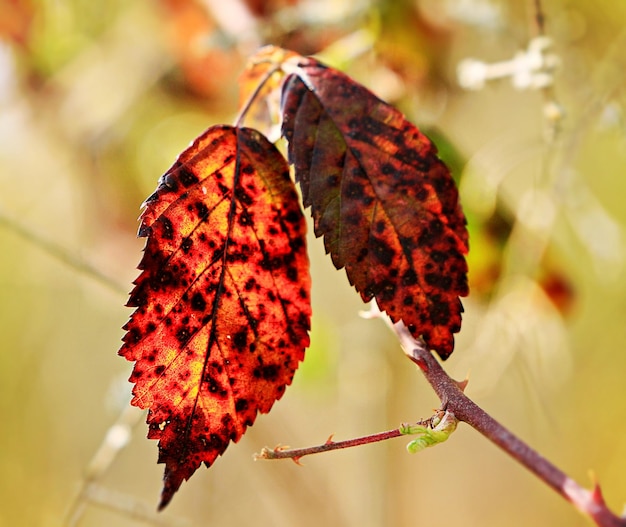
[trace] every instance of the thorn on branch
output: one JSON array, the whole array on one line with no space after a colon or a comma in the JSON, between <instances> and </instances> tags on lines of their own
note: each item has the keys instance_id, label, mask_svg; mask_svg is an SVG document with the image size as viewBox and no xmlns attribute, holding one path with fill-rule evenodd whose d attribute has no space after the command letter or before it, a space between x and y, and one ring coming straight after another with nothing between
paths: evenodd
<instances>
[{"instance_id":1,"label":"thorn on branch","mask_svg":"<svg viewBox=\"0 0 626 527\"><path fill-rule=\"evenodd\" d=\"M465 392L465 390L469 382L469 373L463 381L454 381L461 391L461 392Z\"/></svg>"},{"instance_id":2,"label":"thorn on branch","mask_svg":"<svg viewBox=\"0 0 626 527\"><path fill-rule=\"evenodd\" d=\"M414 355L412 357L413 362L424 372L428 372L428 365L421 357Z\"/></svg>"}]
</instances>

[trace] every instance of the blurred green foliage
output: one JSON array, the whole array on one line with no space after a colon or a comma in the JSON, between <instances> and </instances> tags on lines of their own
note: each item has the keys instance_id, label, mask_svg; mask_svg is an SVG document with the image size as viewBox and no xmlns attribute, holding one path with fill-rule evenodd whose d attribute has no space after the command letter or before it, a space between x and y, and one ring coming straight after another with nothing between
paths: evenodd
<instances>
[{"instance_id":1,"label":"blurred green foliage","mask_svg":"<svg viewBox=\"0 0 626 527\"><path fill-rule=\"evenodd\" d=\"M585 485L590 468L601 482L609 505L619 511L626 499L626 401L621 392L626 363L626 292L624 257L626 136L625 132L626 6L616 1L545 0L546 31L561 65L555 75L554 94L514 90L506 78L474 92L460 89L456 75L457 64L469 56L486 62L507 61L537 34L532 1L476 0L276 0L272 1L156 0L0 0L0 305L0 407L6 423L0 438L0 526L60 526L78 495L95 452L129 401L129 364L115 355L129 310L123 307L144 242L135 238L139 206L180 151L208 125L232 121L237 109L236 79L248 55L265 42L327 57L432 133L458 179L471 233L470 273L472 289L456 351L445 367L458 379L471 372L467 393L500 421ZM126 448L108 464L99 465L90 501L81 502L75 524L83 527L154 525L360 526L405 525L587 525L587 520L464 425L444 446L410 457L400 441L310 458L303 469L291 463L251 463L251 453L280 442L298 446L375 432L430 415L438 401L381 323L359 319L360 300L324 255L322 242L311 238L314 314L311 350L285 397L209 470L200 471L160 517L155 513L163 467L156 465L157 450L140 422ZM545 96L566 112L550 140Z\"/></svg>"}]
</instances>

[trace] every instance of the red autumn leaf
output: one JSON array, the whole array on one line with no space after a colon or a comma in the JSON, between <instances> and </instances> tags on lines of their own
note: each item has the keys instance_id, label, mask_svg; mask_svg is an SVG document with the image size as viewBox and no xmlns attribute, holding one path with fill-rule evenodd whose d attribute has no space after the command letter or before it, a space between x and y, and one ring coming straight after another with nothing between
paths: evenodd
<instances>
[{"instance_id":1,"label":"red autumn leaf","mask_svg":"<svg viewBox=\"0 0 626 527\"><path fill-rule=\"evenodd\" d=\"M454 346L453 333L460 331L462 307L459 297L468 294L466 254L468 249L468 238L464 217L458 202L458 192L447 168L437 156L435 146L399 112L345 75L310 58L289 60L284 69L293 72L285 81L282 100L283 116L283 133L289 144L289 158L301 187L305 206L311 206L316 236L324 236L325 246L337 268L345 267L349 279L365 301L375 298L380 308L388 313L393 321L403 320L414 336L419 336L444 359L451 354Z\"/></svg>"},{"instance_id":2,"label":"red autumn leaf","mask_svg":"<svg viewBox=\"0 0 626 527\"><path fill-rule=\"evenodd\" d=\"M268 412L290 383L308 344L310 312L308 263L305 244L305 225L285 159L262 135L252 129L215 126L204 132L161 178L156 192L146 200L139 235L148 237L138 279L127 304L137 308L127 325L121 355L136 363L130 379L134 383L132 404L148 410L149 438L159 439L159 462L166 465L160 509L169 502L182 483L203 463L209 467L231 441L237 442L259 412Z\"/></svg>"}]
</instances>

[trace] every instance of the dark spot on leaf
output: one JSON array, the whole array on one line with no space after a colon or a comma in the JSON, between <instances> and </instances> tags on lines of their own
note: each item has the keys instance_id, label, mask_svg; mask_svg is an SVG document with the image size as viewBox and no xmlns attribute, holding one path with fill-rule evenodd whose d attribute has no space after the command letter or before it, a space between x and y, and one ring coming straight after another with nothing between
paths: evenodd
<instances>
[{"instance_id":1,"label":"dark spot on leaf","mask_svg":"<svg viewBox=\"0 0 626 527\"><path fill-rule=\"evenodd\" d=\"M294 267L289 267L286 272L286 275L289 280L293 282L297 281L298 277L298 269Z\"/></svg>"},{"instance_id":2,"label":"dark spot on leaf","mask_svg":"<svg viewBox=\"0 0 626 527\"><path fill-rule=\"evenodd\" d=\"M191 306L193 310L203 312L206 308L206 302L203 296L200 292L195 292L191 299Z\"/></svg>"},{"instance_id":3,"label":"dark spot on leaf","mask_svg":"<svg viewBox=\"0 0 626 527\"><path fill-rule=\"evenodd\" d=\"M224 397L227 395L227 391L220 386L219 382L215 378L208 374L206 374L203 379L203 381L207 386L208 391L215 396Z\"/></svg>"},{"instance_id":4,"label":"dark spot on leaf","mask_svg":"<svg viewBox=\"0 0 626 527\"><path fill-rule=\"evenodd\" d=\"M332 175L326 178L326 185L330 187L336 187L339 183L339 177L336 175Z\"/></svg>"},{"instance_id":5,"label":"dark spot on leaf","mask_svg":"<svg viewBox=\"0 0 626 527\"><path fill-rule=\"evenodd\" d=\"M251 220L248 214L244 212L243 212L239 215L238 222L239 224L243 226L247 226L252 225L253 222Z\"/></svg>"},{"instance_id":6,"label":"dark spot on leaf","mask_svg":"<svg viewBox=\"0 0 626 527\"><path fill-rule=\"evenodd\" d=\"M132 327L128 332L125 337L125 341L131 343L135 344L139 342L142 338L142 334L138 327Z\"/></svg>"},{"instance_id":7,"label":"dark spot on leaf","mask_svg":"<svg viewBox=\"0 0 626 527\"><path fill-rule=\"evenodd\" d=\"M236 196L237 200L247 207L248 207L252 205L254 201L252 197L248 194L247 194L243 188L239 187L238 187L236 191Z\"/></svg>"},{"instance_id":8,"label":"dark spot on leaf","mask_svg":"<svg viewBox=\"0 0 626 527\"><path fill-rule=\"evenodd\" d=\"M289 246L291 250L295 253L300 251L300 249L303 249L305 245L305 238L303 237L296 237L298 238L291 239L289 242Z\"/></svg>"},{"instance_id":9,"label":"dark spot on leaf","mask_svg":"<svg viewBox=\"0 0 626 527\"><path fill-rule=\"evenodd\" d=\"M162 237L165 239L173 239L174 235L174 231L172 223L166 216L160 216L157 220L161 223L162 229Z\"/></svg>"},{"instance_id":10,"label":"dark spot on leaf","mask_svg":"<svg viewBox=\"0 0 626 527\"><path fill-rule=\"evenodd\" d=\"M208 450L223 451L226 447L226 443L218 434L212 433L210 435L210 439L207 445Z\"/></svg>"},{"instance_id":11,"label":"dark spot on leaf","mask_svg":"<svg viewBox=\"0 0 626 527\"><path fill-rule=\"evenodd\" d=\"M248 255L243 252L239 251L240 252L234 251L227 254L227 259L226 257L227 262L232 263L240 261L243 262L247 262L249 258Z\"/></svg>"},{"instance_id":12,"label":"dark spot on leaf","mask_svg":"<svg viewBox=\"0 0 626 527\"><path fill-rule=\"evenodd\" d=\"M449 323L450 317L450 309L448 303L442 302L439 296L435 295L433 297L430 311L432 323L435 325L445 325Z\"/></svg>"},{"instance_id":13,"label":"dark spot on leaf","mask_svg":"<svg viewBox=\"0 0 626 527\"><path fill-rule=\"evenodd\" d=\"M260 264L262 268L269 271L276 270L280 269L283 265L283 259L279 256L273 257L269 257L266 253L263 259Z\"/></svg>"},{"instance_id":14,"label":"dark spot on leaf","mask_svg":"<svg viewBox=\"0 0 626 527\"><path fill-rule=\"evenodd\" d=\"M177 340L182 344L186 343L189 339L191 335L191 334L190 330L188 326L183 326L185 327L181 327L177 332L176 335Z\"/></svg>"},{"instance_id":15,"label":"dark spot on leaf","mask_svg":"<svg viewBox=\"0 0 626 527\"><path fill-rule=\"evenodd\" d=\"M256 280L252 277L248 279L244 285L244 290L249 292L250 291L254 288L256 284Z\"/></svg>"},{"instance_id":16,"label":"dark spot on leaf","mask_svg":"<svg viewBox=\"0 0 626 527\"><path fill-rule=\"evenodd\" d=\"M380 284L377 289L376 296L384 301L391 301L395 296L396 286L393 282L389 281L385 281Z\"/></svg>"},{"instance_id":17,"label":"dark spot on leaf","mask_svg":"<svg viewBox=\"0 0 626 527\"><path fill-rule=\"evenodd\" d=\"M223 370L223 367L221 363L216 360L212 361L211 361L209 365L213 369L219 374L221 374Z\"/></svg>"},{"instance_id":18,"label":"dark spot on leaf","mask_svg":"<svg viewBox=\"0 0 626 527\"><path fill-rule=\"evenodd\" d=\"M362 247L364 248L361 248L357 256L356 261L359 263L361 263L367 256L369 252L368 248L366 247Z\"/></svg>"},{"instance_id":19,"label":"dark spot on leaf","mask_svg":"<svg viewBox=\"0 0 626 527\"><path fill-rule=\"evenodd\" d=\"M417 275L413 269L408 269L403 275L401 281L402 286L410 286L415 285L418 283L418 279Z\"/></svg>"},{"instance_id":20,"label":"dark spot on leaf","mask_svg":"<svg viewBox=\"0 0 626 527\"><path fill-rule=\"evenodd\" d=\"M343 218L344 222L349 225L354 226L352 227L358 228L362 220L362 214L355 212L356 213L346 214Z\"/></svg>"},{"instance_id":21,"label":"dark spot on leaf","mask_svg":"<svg viewBox=\"0 0 626 527\"><path fill-rule=\"evenodd\" d=\"M434 273L427 273L424 278L426 283L431 286L439 288L440 290L447 291L449 290L452 284L452 279L448 276L440 274Z\"/></svg>"},{"instance_id":22,"label":"dark spot on leaf","mask_svg":"<svg viewBox=\"0 0 626 527\"><path fill-rule=\"evenodd\" d=\"M174 285L176 282L174 273L169 270L165 269L160 271L155 274L151 282L152 288L156 290Z\"/></svg>"},{"instance_id":23,"label":"dark spot on leaf","mask_svg":"<svg viewBox=\"0 0 626 527\"><path fill-rule=\"evenodd\" d=\"M439 264L443 263L448 259L448 255L444 252L443 251L433 250L430 254L430 258L435 262Z\"/></svg>"},{"instance_id":24,"label":"dark spot on leaf","mask_svg":"<svg viewBox=\"0 0 626 527\"><path fill-rule=\"evenodd\" d=\"M263 379L267 381L275 381L278 376L280 370L278 366L273 364L268 364L270 365L265 365L256 367L253 371L254 377Z\"/></svg>"},{"instance_id":25,"label":"dark spot on leaf","mask_svg":"<svg viewBox=\"0 0 626 527\"><path fill-rule=\"evenodd\" d=\"M428 198L429 194L428 190L424 187L423 186L417 188L415 194L416 199L420 201L424 201Z\"/></svg>"},{"instance_id":26,"label":"dark spot on leaf","mask_svg":"<svg viewBox=\"0 0 626 527\"><path fill-rule=\"evenodd\" d=\"M235 347L241 352L246 347L247 341L247 332L244 328L242 330L238 332L233 336L232 340Z\"/></svg>"},{"instance_id":27,"label":"dark spot on leaf","mask_svg":"<svg viewBox=\"0 0 626 527\"><path fill-rule=\"evenodd\" d=\"M190 250L193 245L193 240L189 237L183 240L181 244L181 249L185 254L189 253Z\"/></svg>"},{"instance_id":28,"label":"dark spot on leaf","mask_svg":"<svg viewBox=\"0 0 626 527\"><path fill-rule=\"evenodd\" d=\"M396 170L392 164L388 163L384 163L381 167L381 171L383 175L389 175L393 174L397 171Z\"/></svg>"},{"instance_id":29,"label":"dark spot on leaf","mask_svg":"<svg viewBox=\"0 0 626 527\"><path fill-rule=\"evenodd\" d=\"M301 220L302 216L302 214L299 209L291 209L284 217L285 221L292 224L299 224Z\"/></svg>"},{"instance_id":30,"label":"dark spot on leaf","mask_svg":"<svg viewBox=\"0 0 626 527\"><path fill-rule=\"evenodd\" d=\"M179 179L183 186L189 187L198 182L198 177L190 171L185 167L181 167L179 170Z\"/></svg>"},{"instance_id":31,"label":"dark spot on leaf","mask_svg":"<svg viewBox=\"0 0 626 527\"><path fill-rule=\"evenodd\" d=\"M197 211L199 218L203 219L207 217L209 213L209 210L206 204L200 201L199 201L195 203L195 207Z\"/></svg>"},{"instance_id":32,"label":"dark spot on leaf","mask_svg":"<svg viewBox=\"0 0 626 527\"><path fill-rule=\"evenodd\" d=\"M372 255L382 264L388 266L392 264L395 254L394 250L388 245L386 241L381 238L376 238L372 237L369 244L371 251Z\"/></svg>"},{"instance_id":33,"label":"dark spot on leaf","mask_svg":"<svg viewBox=\"0 0 626 527\"><path fill-rule=\"evenodd\" d=\"M428 247L434 245L437 240L441 237L444 229L443 223L438 219L432 219L427 228L421 233L418 239L418 245L422 247Z\"/></svg>"},{"instance_id":34,"label":"dark spot on leaf","mask_svg":"<svg viewBox=\"0 0 626 527\"><path fill-rule=\"evenodd\" d=\"M366 196L363 184L353 181L351 181L346 187L346 196L352 198L357 199L361 199Z\"/></svg>"},{"instance_id":35,"label":"dark spot on leaf","mask_svg":"<svg viewBox=\"0 0 626 527\"><path fill-rule=\"evenodd\" d=\"M240 398L236 400L235 404L235 408L237 412L242 412L248 409L249 404L247 399L241 398Z\"/></svg>"}]
</instances>

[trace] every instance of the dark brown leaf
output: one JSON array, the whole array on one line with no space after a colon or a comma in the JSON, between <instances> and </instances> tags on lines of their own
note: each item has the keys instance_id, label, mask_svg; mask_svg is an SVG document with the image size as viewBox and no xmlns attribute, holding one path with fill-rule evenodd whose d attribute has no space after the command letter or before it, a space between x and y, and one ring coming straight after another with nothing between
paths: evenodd
<instances>
[{"instance_id":1,"label":"dark brown leaf","mask_svg":"<svg viewBox=\"0 0 626 527\"><path fill-rule=\"evenodd\" d=\"M299 58L297 62L291 59L285 69L294 72L285 81L282 100L283 116L283 133L289 144L289 158L301 187L305 206L311 206L316 236L324 236L325 246L337 268L345 267L349 279L366 302L375 297L378 304L394 321L403 320L414 335L419 336L444 359L454 350L454 333L460 330L462 307L459 296L468 295L466 255L468 248L468 236L455 185L447 168L437 156L435 146L399 112L344 74L309 58Z\"/></svg>"}]
</instances>

